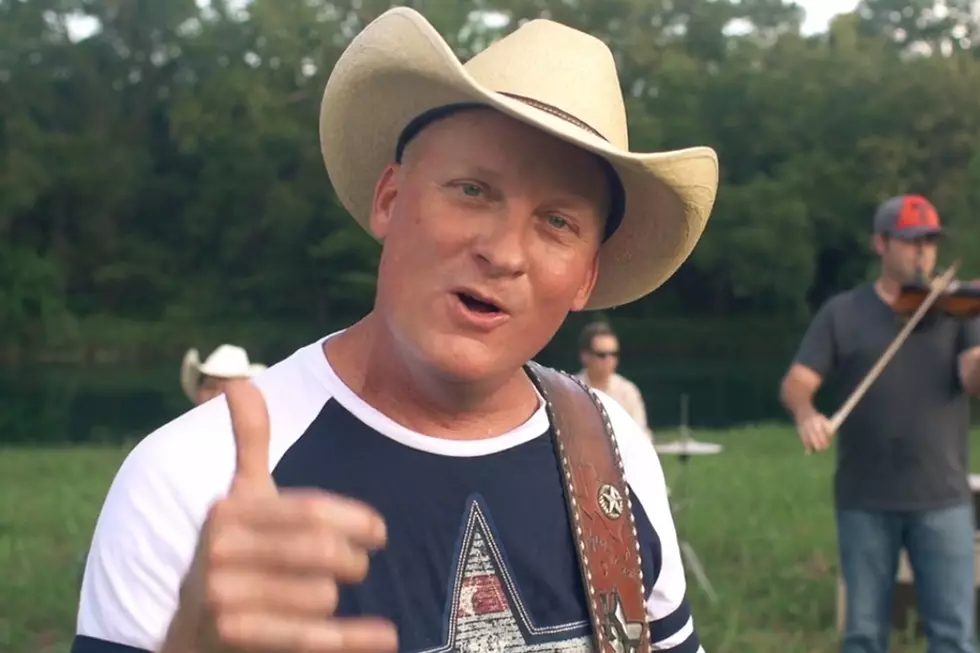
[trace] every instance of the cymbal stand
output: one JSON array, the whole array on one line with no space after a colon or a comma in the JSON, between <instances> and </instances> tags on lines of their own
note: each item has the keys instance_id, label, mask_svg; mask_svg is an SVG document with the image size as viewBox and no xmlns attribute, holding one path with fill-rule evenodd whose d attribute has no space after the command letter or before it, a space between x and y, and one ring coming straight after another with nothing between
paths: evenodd
<instances>
[{"instance_id":1,"label":"cymbal stand","mask_svg":"<svg viewBox=\"0 0 980 653\"><path fill-rule=\"evenodd\" d=\"M681 537L679 523L677 525L679 548L686 568L690 570L701 588L713 603L717 602L717 595L692 544ZM689 509L691 503L686 494L687 485L688 467L690 460L690 454L682 452L678 456L681 467L681 471L677 474L678 500L675 504L675 512L679 512L684 509ZM681 394L681 421L679 429L679 440L686 445L692 440L688 426L688 394Z\"/></svg>"}]
</instances>

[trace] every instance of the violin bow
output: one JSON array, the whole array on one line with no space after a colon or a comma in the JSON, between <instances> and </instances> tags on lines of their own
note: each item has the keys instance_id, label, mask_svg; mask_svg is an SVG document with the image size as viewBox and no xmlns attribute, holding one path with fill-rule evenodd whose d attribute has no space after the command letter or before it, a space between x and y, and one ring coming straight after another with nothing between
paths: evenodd
<instances>
[{"instance_id":1,"label":"violin bow","mask_svg":"<svg viewBox=\"0 0 980 653\"><path fill-rule=\"evenodd\" d=\"M922 303L862 381L854 390L842 406L834 414L830 420L831 432L836 432L873 383L880 375L888 363L939 296L947 289L954 280L960 261L957 260L939 277L932 282L930 291Z\"/></svg>"}]
</instances>

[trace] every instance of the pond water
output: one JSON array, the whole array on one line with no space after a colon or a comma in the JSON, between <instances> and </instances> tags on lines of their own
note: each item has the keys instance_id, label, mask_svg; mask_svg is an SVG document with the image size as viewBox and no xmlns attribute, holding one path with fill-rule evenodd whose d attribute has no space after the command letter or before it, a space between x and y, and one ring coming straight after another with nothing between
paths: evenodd
<instances>
[{"instance_id":1,"label":"pond water","mask_svg":"<svg viewBox=\"0 0 980 653\"><path fill-rule=\"evenodd\" d=\"M51 444L113 442L140 437L191 407L178 385L178 363L174 365L58 365L50 364L0 369L0 443L44 443ZM620 371L640 386L653 429L674 428L679 421L681 395L689 395L689 422L692 427L719 428L786 419L776 397L779 380L785 369L785 361L728 362L710 361L667 362L624 360ZM541 361L553 365L570 365L571 361Z\"/></svg>"}]
</instances>

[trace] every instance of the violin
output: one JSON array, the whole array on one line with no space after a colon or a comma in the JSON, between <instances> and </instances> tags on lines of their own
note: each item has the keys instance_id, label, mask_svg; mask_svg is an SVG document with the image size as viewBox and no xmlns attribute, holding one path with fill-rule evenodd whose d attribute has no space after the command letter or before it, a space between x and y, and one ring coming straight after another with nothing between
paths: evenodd
<instances>
[{"instance_id":1,"label":"violin","mask_svg":"<svg viewBox=\"0 0 980 653\"><path fill-rule=\"evenodd\" d=\"M928 311L941 313L956 318L972 318L980 316L980 279L969 282L954 280L944 292L940 293ZM918 282L903 285L899 295L893 303L893 309L900 315L907 316L916 312L929 294L931 287L928 283Z\"/></svg>"},{"instance_id":2,"label":"violin","mask_svg":"<svg viewBox=\"0 0 980 653\"><path fill-rule=\"evenodd\" d=\"M955 279L959 263L958 259L943 274L928 282L905 284L892 306L895 311L908 318L902 328L881 356L844 403L830 419L831 430L836 431L875 381L918 323L930 312L937 312L960 318L980 316L980 282L962 282Z\"/></svg>"}]
</instances>

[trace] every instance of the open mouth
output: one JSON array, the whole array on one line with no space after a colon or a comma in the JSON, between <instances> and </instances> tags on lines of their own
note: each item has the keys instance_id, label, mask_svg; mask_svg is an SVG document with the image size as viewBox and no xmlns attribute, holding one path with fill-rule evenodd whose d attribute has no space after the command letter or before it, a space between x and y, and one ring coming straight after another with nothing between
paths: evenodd
<instances>
[{"instance_id":1,"label":"open mouth","mask_svg":"<svg viewBox=\"0 0 980 653\"><path fill-rule=\"evenodd\" d=\"M500 313L502 312L500 308L494 304L477 298L465 292L457 292L456 295L465 306L470 310L474 312L489 315Z\"/></svg>"}]
</instances>

